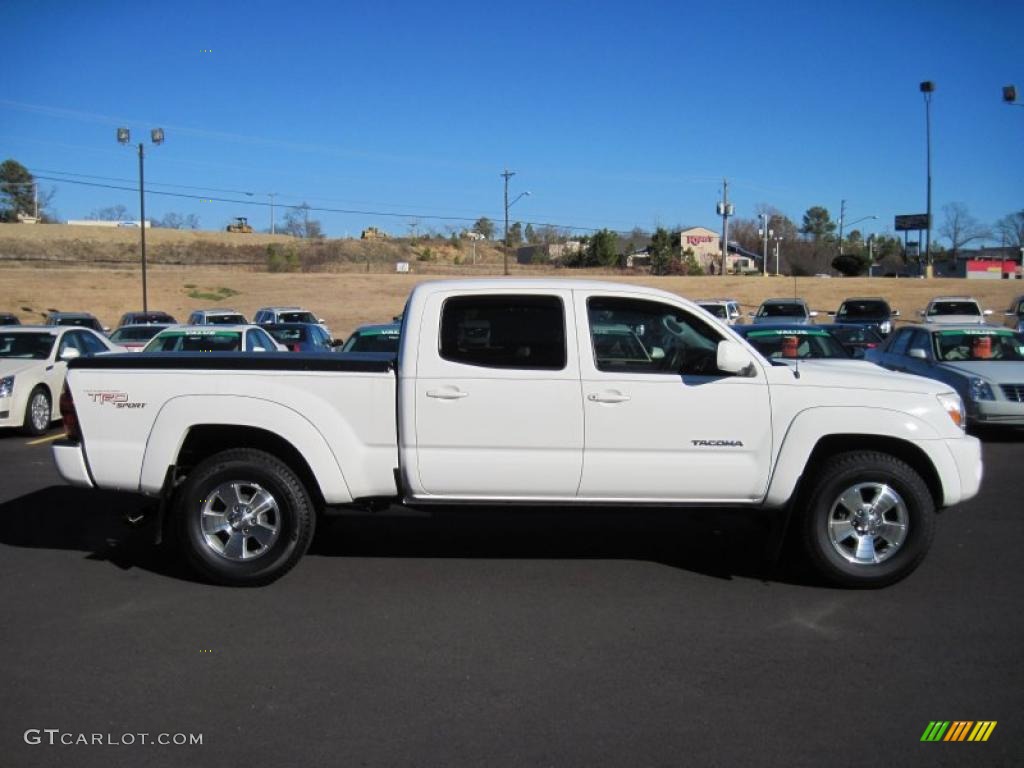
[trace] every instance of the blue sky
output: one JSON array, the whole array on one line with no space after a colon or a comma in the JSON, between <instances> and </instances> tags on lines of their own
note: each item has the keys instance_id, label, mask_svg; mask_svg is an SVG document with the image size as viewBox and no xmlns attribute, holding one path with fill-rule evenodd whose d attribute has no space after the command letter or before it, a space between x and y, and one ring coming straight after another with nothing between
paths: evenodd
<instances>
[{"instance_id":1,"label":"blue sky","mask_svg":"<svg viewBox=\"0 0 1024 768\"><path fill-rule=\"evenodd\" d=\"M50 2L2 2L9 72L0 95L0 156L15 158L43 177L57 171L130 187L137 175L136 153L115 143L114 128L124 123L138 140L160 125L168 141L147 151L147 189L205 195L205 191L159 184L254 192L254 197L211 190L210 196L268 203L267 192L278 192L277 203L396 213L395 217L316 212L330 236L355 235L369 224L405 234L411 218L440 231L463 223L428 216L502 219L502 168L515 170L511 193L532 192L514 205L511 218L576 227L625 229L695 223L718 229L714 208L725 176L739 217L754 217L757 204L772 204L797 221L811 205L824 205L837 218L841 199L847 199L847 220L878 215L856 226L866 232L891 230L893 214L925 211L924 107L917 83L932 79L933 208L939 225L943 204L961 201L983 223L1024 207L1024 108L1003 105L999 89L1013 82L1024 95L1024 58L1020 43L1024 4L1014 1L810 3L570 2L473 3L347 2ZM148 195L146 214L197 213L204 228L222 228L232 216L246 215L260 228L270 225L268 207ZM62 218L82 218L95 208L121 203L137 213L137 193L47 181L58 189L54 205Z\"/></svg>"}]
</instances>

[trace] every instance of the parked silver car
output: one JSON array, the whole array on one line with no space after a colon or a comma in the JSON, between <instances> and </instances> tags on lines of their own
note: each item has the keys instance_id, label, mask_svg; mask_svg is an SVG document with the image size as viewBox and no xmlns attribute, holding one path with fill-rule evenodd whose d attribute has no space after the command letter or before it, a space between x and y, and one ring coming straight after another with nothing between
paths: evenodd
<instances>
[{"instance_id":1,"label":"parked silver car","mask_svg":"<svg viewBox=\"0 0 1024 768\"><path fill-rule=\"evenodd\" d=\"M969 324L926 326L908 326L898 329L883 346L868 350L864 358L887 368L939 380L953 387L964 401L968 424L1024 426L1024 335L1002 327Z\"/></svg>"}]
</instances>

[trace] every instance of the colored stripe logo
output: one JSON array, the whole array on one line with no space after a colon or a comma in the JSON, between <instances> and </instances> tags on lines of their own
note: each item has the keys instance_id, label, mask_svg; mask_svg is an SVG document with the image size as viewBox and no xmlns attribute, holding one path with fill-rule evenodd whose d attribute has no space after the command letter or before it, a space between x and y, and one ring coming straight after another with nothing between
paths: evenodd
<instances>
[{"instance_id":1,"label":"colored stripe logo","mask_svg":"<svg viewBox=\"0 0 1024 768\"><path fill-rule=\"evenodd\" d=\"M953 742L961 742L966 741L977 742L988 741L998 721L930 721L919 741L926 742L936 742L940 741Z\"/></svg>"}]
</instances>

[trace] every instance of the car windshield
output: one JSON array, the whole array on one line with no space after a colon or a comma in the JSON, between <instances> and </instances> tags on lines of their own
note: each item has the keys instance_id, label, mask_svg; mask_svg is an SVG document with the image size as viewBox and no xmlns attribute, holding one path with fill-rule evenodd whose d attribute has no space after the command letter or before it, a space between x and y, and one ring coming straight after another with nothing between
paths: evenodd
<instances>
[{"instance_id":1,"label":"car windshield","mask_svg":"<svg viewBox=\"0 0 1024 768\"><path fill-rule=\"evenodd\" d=\"M702 308L717 318L724 319L728 319L727 310L725 306L721 304L699 304Z\"/></svg>"},{"instance_id":2,"label":"car windshield","mask_svg":"<svg viewBox=\"0 0 1024 768\"><path fill-rule=\"evenodd\" d=\"M153 339L146 347L144 351L149 352L210 352L237 351L241 349L242 335L240 331L220 331L209 333L190 332L186 333L168 333L162 334Z\"/></svg>"},{"instance_id":3,"label":"car windshield","mask_svg":"<svg viewBox=\"0 0 1024 768\"><path fill-rule=\"evenodd\" d=\"M879 344L883 341L882 337L868 326L851 326L849 327L829 327L829 332L843 343L854 344L865 344L873 346Z\"/></svg>"},{"instance_id":4,"label":"car windshield","mask_svg":"<svg viewBox=\"0 0 1024 768\"><path fill-rule=\"evenodd\" d=\"M57 319L55 324L61 326L69 326L84 327L96 330L102 330L97 320L93 318L83 317L63 317Z\"/></svg>"},{"instance_id":5,"label":"car windshield","mask_svg":"<svg viewBox=\"0 0 1024 768\"><path fill-rule=\"evenodd\" d=\"M751 331L745 335L747 339L762 355L769 359L849 359L850 356L839 342L829 333L823 330L781 329L769 329L771 330Z\"/></svg>"},{"instance_id":6,"label":"car windshield","mask_svg":"<svg viewBox=\"0 0 1024 768\"><path fill-rule=\"evenodd\" d=\"M293 328L268 328L266 329L273 338L282 343L293 343L306 341L307 335L307 330L302 327L297 327Z\"/></svg>"},{"instance_id":7,"label":"car windshield","mask_svg":"<svg viewBox=\"0 0 1024 768\"><path fill-rule=\"evenodd\" d=\"M152 338L162 330L162 326L152 326L128 327L120 328L113 332L110 337L111 341L118 343L130 341L146 341Z\"/></svg>"},{"instance_id":8,"label":"car windshield","mask_svg":"<svg viewBox=\"0 0 1024 768\"><path fill-rule=\"evenodd\" d=\"M208 315L206 318L206 324L237 325L243 325L247 323L244 317L238 314L221 314L219 315Z\"/></svg>"},{"instance_id":9,"label":"car windshield","mask_svg":"<svg viewBox=\"0 0 1024 768\"><path fill-rule=\"evenodd\" d=\"M367 332L361 332L357 331L345 344L341 351L346 352L381 352L392 353L398 351L400 337L398 332L381 332L377 331Z\"/></svg>"},{"instance_id":10,"label":"car windshield","mask_svg":"<svg viewBox=\"0 0 1024 768\"><path fill-rule=\"evenodd\" d=\"M53 334L42 332L36 333L12 333L0 334L0 358L45 359L50 355L56 338Z\"/></svg>"},{"instance_id":11,"label":"car windshield","mask_svg":"<svg viewBox=\"0 0 1024 768\"><path fill-rule=\"evenodd\" d=\"M304 323L317 324L318 320L311 312L301 311L287 311L278 313L278 322L283 323Z\"/></svg>"},{"instance_id":12,"label":"car windshield","mask_svg":"<svg viewBox=\"0 0 1024 768\"><path fill-rule=\"evenodd\" d=\"M845 319L855 319L884 317L889 315L890 310L887 304L881 301L850 301L842 303L837 313L837 317L841 317Z\"/></svg>"},{"instance_id":13,"label":"car windshield","mask_svg":"<svg viewBox=\"0 0 1024 768\"><path fill-rule=\"evenodd\" d=\"M1024 336L1011 331L987 330L952 330L933 333L934 354L937 360L949 362L964 361L1006 361L1017 362L1024 361Z\"/></svg>"},{"instance_id":14,"label":"car windshield","mask_svg":"<svg viewBox=\"0 0 1024 768\"><path fill-rule=\"evenodd\" d=\"M757 317L791 317L795 316L802 317L806 316L805 308L802 304L796 303L772 303L770 304L762 304L757 313Z\"/></svg>"},{"instance_id":15,"label":"car windshield","mask_svg":"<svg viewBox=\"0 0 1024 768\"><path fill-rule=\"evenodd\" d=\"M971 316L977 316L981 315L980 309L976 302L970 301L943 301L934 303L929 307L928 316L962 315Z\"/></svg>"}]
</instances>

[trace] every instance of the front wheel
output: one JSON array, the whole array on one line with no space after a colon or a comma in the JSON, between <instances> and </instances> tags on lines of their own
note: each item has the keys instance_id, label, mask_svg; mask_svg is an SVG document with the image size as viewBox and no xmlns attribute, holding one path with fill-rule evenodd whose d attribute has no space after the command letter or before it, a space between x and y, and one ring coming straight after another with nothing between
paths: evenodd
<instances>
[{"instance_id":1,"label":"front wheel","mask_svg":"<svg viewBox=\"0 0 1024 768\"><path fill-rule=\"evenodd\" d=\"M935 525L934 501L923 479L911 466L891 455L866 450L834 455L816 469L817 480L812 487L801 520L801 539L808 558L819 574L831 583L844 587L869 588L886 586L907 576L920 564L930 547Z\"/></svg>"},{"instance_id":2,"label":"front wheel","mask_svg":"<svg viewBox=\"0 0 1024 768\"><path fill-rule=\"evenodd\" d=\"M52 418L52 404L47 390L42 386L37 386L30 394L26 407L22 429L23 433L30 436L37 436L45 434L49 428Z\"/></svg>"},{"instance_id":3,"label":"front wheel","mask_svg":"<svg viewBox=\"0 0 1024 768\"><path fill-rule=\"evenodd\" d=\"M236 586L261 586L276 580L289 571L307 550L313 536L315 516L312 503L302 482L288 465L266 452L250 449L233 449L216 454L205 460L190 473L178 497L176 511L179 540L186 559L201 576L215 583Z\"/></svg>"}]
</instances>

